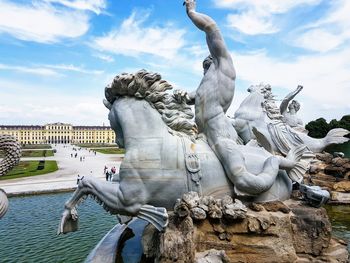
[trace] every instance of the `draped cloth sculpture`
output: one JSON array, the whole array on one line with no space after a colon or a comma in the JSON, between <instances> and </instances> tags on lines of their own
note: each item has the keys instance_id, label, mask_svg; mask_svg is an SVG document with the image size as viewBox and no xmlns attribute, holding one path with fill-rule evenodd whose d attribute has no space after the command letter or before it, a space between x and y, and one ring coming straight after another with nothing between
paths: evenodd
<instances>
[{"instance_id":1,"label":"draped cloth sculpture","mask_svg":"<svg viewBox=\"0 0 350 263\"><path fill-rule=\"evenodd\" d=\"M115 77L111 84L106 87L104 104L109 110L109 118L112 129L116 132L118 145L125 148L126 153L120 167L120 183L110 183L86 176L80 181L74 195L66 202L58 233L65 233L76 230L78 217L76 207L86 196L91 195L99 201L107 211L115 214L141 218L149 221L161 231L167 224L167 209L172 209L177 199L187 192L195 191L202 195L222 196L226 194L239 196L254 201L287 200L290 196L293 180L301 184L303 173L307 170L310 154L305 145L301 144L289 148L284 157L275 155L263 148L255 145L241 145L236 142L240 140L231 120L225 115L234 95L235 72L231 58L216 22L209 17L196 11L196 2L192 0L185 0L186 12L193 24L205 33L210 54L203 63L204 76L197 90L190 94L178 90L171 94L167 92L173 88L169 83L162 79L160 75L142 70L134 74L124 73ZM189 104L195 104L195 124L192 120L194 115Z\"/></svg>"}]
</instances>

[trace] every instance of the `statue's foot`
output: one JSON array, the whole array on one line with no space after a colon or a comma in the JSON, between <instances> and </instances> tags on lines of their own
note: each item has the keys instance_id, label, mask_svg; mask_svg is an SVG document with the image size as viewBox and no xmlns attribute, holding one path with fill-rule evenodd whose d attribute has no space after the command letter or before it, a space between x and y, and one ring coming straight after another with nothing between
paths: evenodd
<instances>
[{"instance_id":1,"label":"statue's foot","mask_svg":"<svg viewBox=\"0 0 350 263\"><path fill-rule=\"evenodd\" d=\"M61 219L58 229L57 235L58 234L65 234L70 232L74 232L78 230L78 214L75 208L71 209L68 209L66 208L63 213Z\"/></svg>"}]
</instances>

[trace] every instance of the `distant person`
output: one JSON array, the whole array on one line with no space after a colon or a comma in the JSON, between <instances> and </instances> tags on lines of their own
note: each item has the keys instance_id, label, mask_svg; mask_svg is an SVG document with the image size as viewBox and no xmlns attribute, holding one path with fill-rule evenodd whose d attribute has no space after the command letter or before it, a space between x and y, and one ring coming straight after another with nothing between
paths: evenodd
<instances>
[{"instance_id":1,"label":"distant person","mask_svg":"<svg viewBox=\"0 0 350 263\"><path fill-rule=\"evenodd\" d=\"M82 162L82 157L80 155L80 162Z\"/></svg>"},{"instance_id":2,"label":"distant person","mask_svg":"<svg viewBox=\"0 0 350 263\"><path fill-rule=\"evenodd\" d=\"M110 177L108 169L105 174L106 178L106 181L110 180L109 179L109 175Z\"/></svg>"},{"instance_id":3,"label":"distant person","mask_svg":"<svg viewBox=\"0 0 350 263\"><path fill-rule=\"evenodd\" d=\"M104 169L104 175L108 169L108 168L105 164Z\"/></svg>"},{"instance_id":4,"label":"distant person","mask_svg":"<svg viewBox=\"0 0 350 263\"><path fill-rule=\"evenodd\" d=\"M77 180L77 184L79 184L79 183L82 178L81 179L79 174L78 173Z\"/></svg>"}]
</instances>

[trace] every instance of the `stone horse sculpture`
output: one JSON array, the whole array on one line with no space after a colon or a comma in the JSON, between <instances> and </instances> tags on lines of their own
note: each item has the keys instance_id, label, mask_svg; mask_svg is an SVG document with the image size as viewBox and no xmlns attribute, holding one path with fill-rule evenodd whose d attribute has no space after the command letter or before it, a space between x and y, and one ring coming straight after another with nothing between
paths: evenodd
<instances>
[{"instance_id":1,"label":"stone horse sculpture","mask_svg":"<svg viewBox=\"0 0 350 263\"><path fill-rule=\"evenodd\" d=\"M21 154L21 150L20 145L16 139L16 138L10 135L0 135L0 151L4 151L4 157L0 163L0 176L2 176L8 173L13 167L19 163L20 158ZM0 219L5 215L8 209L8 200L6 194L4 190L0 189Z\"/></svg>"},{"instance_id":2,"label":"stone horse sculpture","mask_svg":"<svg viewBox=\"0 0 350 263\"><path fill-rule=\"evenodd\" d=\"M219 197L227 194L232 195L242 189L258 201L284 200L290 198L291 188L291 181L289 177L298 177L300 170L294 168L303 154L305 147L296 148L290 152L287 158L275 157L262 148L240 145L241 150L244 155L247 172L246 176L234 186L226 176L222 165L204 138L196 138L196 127L193 121L193 113L189 105L184 102L180 102L171 94L165 91L173 89L169 83L161 79L160 75L141 70L135 74L123 74L116 76L111 84L105 90L106 99L103 104L110 110L109 117L111 126L117 135L117 144L126 150L125 157L120 167L120 182L112 183L85 176L78 184L77 188L72 197L66 202L65 207L59 227L58 233L66 233L77 229L77 214L76 207L83 199L89 195L97 199L107 211L117 215L135 216L147 220L161 230L167 223L167 214L165 209L172 209L177 199L185 193L193 191L203 195L209 195ZM268 174L265 169L266 161L274 157L281 168L277 174Z\"/></svg>"},{"instance_id":3,"label":"stone horse sculpture","mask_svg":"<svg viewBox=\"0 0 350 263\"><path fill-rule=\"evenodd\" d=\"M328 146L334 144L341 144L346 142L350 139L343 136L349 134L348 130L340 128L332 129L325 138L319 139L313 138L302 132L299 132L291 127L283 121L283 117L278 108L274 103L270 85L259 85L257 86L253 86L248 89L249 95L241 104L235 113L234 118L232 123L240 137L243 139L244 143L248 143L251 139L256 139L270 152L278 153L283 155L287 155L290 149L297 146L304 145L310 150L315 153L321 152Z\"/></svg>"}]
</instances>

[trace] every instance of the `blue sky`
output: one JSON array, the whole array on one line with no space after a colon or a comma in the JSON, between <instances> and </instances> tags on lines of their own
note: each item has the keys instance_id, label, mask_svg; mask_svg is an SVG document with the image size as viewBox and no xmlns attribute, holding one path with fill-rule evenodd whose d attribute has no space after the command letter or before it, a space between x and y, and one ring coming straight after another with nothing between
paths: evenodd
<instances>
[{"instance_id":1,"label":"blue sky","mask_svg":"<svg viewBox=\"0 0 350 263\"><path fill-rule=\"evenodd\" d=\"M175 87L190 91L196 89L202 77L201 61L208 55L204 34L194 27L187 17L181 0L18 0L14 1L0 0L0 124L42 124L59 121L83 125L95 125L108 124L107 111L103 106L104 88L116 74L123 72L134 72L142 68L159 73ZM280 100L300 83L305 88L297 98L301 103L300 115L305 122L322 116L328 120L350 114L350 0L197 0L197 10L213 17L220 27L233 58L237 74L235 99L228 113L232 115L242 100L247 94L246 90L251 84L269 83Z\"/></svg>"}]
</instances>

